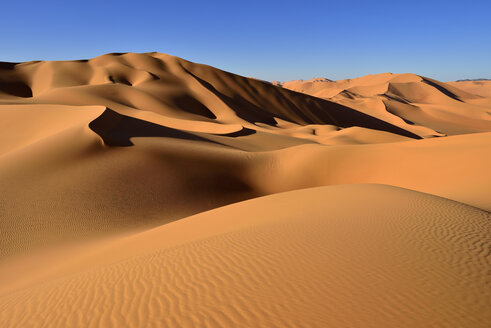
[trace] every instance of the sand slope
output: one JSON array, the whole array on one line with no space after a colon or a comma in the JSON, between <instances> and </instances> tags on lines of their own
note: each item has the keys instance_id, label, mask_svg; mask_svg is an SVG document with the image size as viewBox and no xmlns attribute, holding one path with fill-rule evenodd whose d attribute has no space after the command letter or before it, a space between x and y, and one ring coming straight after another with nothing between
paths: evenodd
<instances>
[{"instance_id":1,"label":"sand slope","mask_svg":"<svg viewBox=\"0 0 491 328\"><path fill-rule=\"evenodd\" d=\"M98 248L100 254L78 251L67 262L81 267L78 272L70 272L70 265L61 266L49 282L37 283L0 297L0 316L4 327L35 326L157 326L246 327L257 326L280 327L360 327L488 327L491 322L487 271L489 267L490 227L490 214L471 207L433 196L381 185L347 185L300 190L251 200L204 213L130 237L109 241Z\"/></svg>"},{"instance_id":2,"label":"sand slope","mask_svg":"<svg viewBox=\"0 0 491 328\"><path fill-rule=\"evenodd\" d=\"M361 111L424 137L460 134L491 131L491 95L488 82L455 82L445 83L414 74L402 74L382 73L384 74L370 75L353 79L335 81L319 78L305 81L301 80L273 83L285 88L323 98Z\"/></svg>"},{"instance_id":3,"label":"sand slope","mask_svg":"<svg viewBox=\"0 0 491 328\"><path fill-rule=\"evenodd\" d=\"M273 193L315 186L350 183L383 183L435 194L491 211L491 177L488 173L491 161L491 133L474 134L426 140L381 144L324 146L315 144L295 146L279 150L255 152L243 151L201 140L191 140L168 137L132 138L133 147L105 147L99 138L87 126L71 128L17 151L5 154L0 162L2 205L2 255L8 256L26 252L61 241L84 239L151 227L226 204ZM240 137L233 142L240 143Z\"/></svg>"},{"instance_id":4,"label":"sand slope","mask_svg":"<svg viewBox=\"0 0 491 328\"><path fill-rule=\"evenodd\" d=\"M472 81L463 81L447 82L448 85L451 85L458 88L468 92L474 94L481 96L485 98L491 98L491 81L487 80L474 80Z\"/></svg>"}]
</instances>

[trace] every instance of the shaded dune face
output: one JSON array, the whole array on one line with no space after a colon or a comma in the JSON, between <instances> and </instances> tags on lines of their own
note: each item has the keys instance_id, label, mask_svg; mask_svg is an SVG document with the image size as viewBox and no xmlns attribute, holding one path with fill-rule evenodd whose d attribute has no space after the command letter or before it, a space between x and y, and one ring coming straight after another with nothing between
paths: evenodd
<instances>
[{"instance_id":1,"label":"shaded dune face","mask_svg":"<svg viewBox=\"0 0 491 328\"><path fill-rule=\"evenodd\" d=\"M30 87L26 84L22 82L1 82L0 85L0 90L7 95L17 97L27 98L32 97L32 91Z\"/></svg>"},{"instance_id":2,"label":"shaded dune face","mask_svg":"<svg viewBox=\"0 0 491 328\"><path fill-rule=\"evenodd\" d=\"M16 70L16 64L12 63L8 63L2 62L0 65L0 97L4 97L8 98L15 97L28 98L33 96L32 90L26 80L26 77L21 74Z\"/></svg>"},{"instance_id":3,"label":"shaded dune face","mask_svg":"<svg viewBox=\"0 0 491 328\"><path fill-rule=\"evenodd\" d=\"M88 124L89 128L100 136L106 146L115 147L119 147L132 146L133 144L129 139L135 137L158 137L211 142L211 141L189 133L175 129L170 128L128 116L119 114L107 108L100 116Z\"/></svg>"}]
</instances>

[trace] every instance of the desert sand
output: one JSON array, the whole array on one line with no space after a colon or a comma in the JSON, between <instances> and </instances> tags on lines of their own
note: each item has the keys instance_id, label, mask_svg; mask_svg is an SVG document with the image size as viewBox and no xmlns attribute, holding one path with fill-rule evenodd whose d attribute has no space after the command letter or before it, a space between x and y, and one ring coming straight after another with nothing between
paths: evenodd
<instances>
[{"instance_id":1,"label":"desert sand","mask_svg":"<svg viewBox=\"0 0 491 328\"><path fill-rule=\"evenodd\" d=\"M0 321L3 327L367 327L489 327L491 323L489 282L491 235L491 83L484 81L443 82L413 74L382 74L341 81L322 79L267 83L160 53L103 55L89 60L44 62L0 63L0 237Z\"/></svg>"},{"instance_id":2,"label":"desert sand","mask_svg":"<svg viewBox=\"0 0 491 328\"><path fill-rule=\"evenodd\" d=\"M454 135L489 131L490 127L491 93L491 81L472 81L443 83L430 78L413 74L400 74L384 73L375 75L369 75L353 79L334 81L319 78L306 81L296 80L282 83L278 82L274 84L296 91L305 93L351 107L400 127L424 137Z\"/></svg>"}]
</instances>

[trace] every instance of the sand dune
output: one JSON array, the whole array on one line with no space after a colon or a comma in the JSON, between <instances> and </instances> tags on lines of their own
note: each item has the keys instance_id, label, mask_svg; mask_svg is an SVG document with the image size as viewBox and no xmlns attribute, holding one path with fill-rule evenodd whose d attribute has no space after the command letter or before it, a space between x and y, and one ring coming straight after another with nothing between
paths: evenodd
<instances>
[{"instance_id":1,"label":"sand dune","mask_svg":"<svg viewBox=\"0 0 491 328\"><path fill-rule=\"evenodd\" d=\"M285 88L323 98L361 111L424 137L461 134L491 131L491 90L487 82L456 82L444 83L425 77L412 74L400 74L384 73L376 75L369 75L359 78L336 81L332 81L325 79L300 80L273 83Z\"/></svg>"},{"instance_id":2,"label":"sand dune","mask_svg":"<svg viewBox=\"0 0 491 328\"><path fill-rule=\"evenodd\" d=\"M88 127L89 119L84 126L70 128L19 150L3 155L0 164L1 190L3 201L2 255L11 255L24 252L62 240L74 240L151 227L229 203L273 193L315 186L350 183L384 183L438 195L491 211L491 176L487 173L491 163L491 133L475 134L435 139L384 144L347 144L354 141L347 136L344 145L327 146L315 144L299 145L278 150L253 152L234 149L255 141L247 136L234 138L226 147L219 136L211 140L167 128L167 136L127 138L124 134L119 141L110 141L111 147L105 146L99 136ZM254 142L260 143L267 138L263 136Z\"/></svg>"},{"instance_id":3,"label":"sand dune","mask_svg":"<svg viewBox=\"0 0 491 328\"><path fill-rule=\"evenodd\" d=\"M486 314L486 268L491 202L491 99L485 85L464 82L446 83L412 74L382 74L341 81L322 79L272 84L159 53L135 54L107 54L90 60L46 62L0 63L0 277L0 321L3 326L195 326L340 327L489 326L490 318Z\"/></svg>"},{"instance_id":4,"label":"sand dune","mask_svg":"<svg viewBox=\"0 0 491 328\"><path fill-rule=\"evenodd\" d=\"M476 80L474 81L463 81L447 82L447 84L463 90L472 94L475 94L485 98L491 98L491 81L487 80Z\"/></svg>"},{"instance_id":5,"label":"sand dune","mask_svg":"<svg viewBox=\"0 0 491 328\"><path fill-rule=\"evenodd\" d=\"M277 118L302 125L309 124L329 124L341 127L358 126L386 131L412 137L416 136L397 127L354 110L335 103L293 93L281 88L276 88L267 83L234 75L208 66L191 63L176 57L162 54L109 54L86 61L58 62L33 62L17 64L3 65L0 75L4 82L0 84L2 95L2 103L41 103L71 105L102 105L125 115L129 114L138 118L149 117L141 111L146 111L159 114L160 122L170 127L175 127L174 122L182 120L192 120L194 125L200 122L213 122L221 124L239 124L247 128L260 129L252 123L261 123L274 128ZM187 129L184 125L176 128ZM209 128L201 132L210 132Z\"/></svg>"},{"instance_id":6,"label":"sand dune","mask_svg":"<svg viewBox=\"0 0 491 328\"><path fill-rule=\"evenodd\" d=\"M491 321L486 271L489 267L486 249L491 247L489 214L471 207L433 196L381 185L346 185L295 191L251 200L201 214L133 236L109 241L98 245L98 253L78 249L41 283L36 281L0 297L0 314L4 327L81 325L89 327L112 326L162 326L241 327L264 326L273 327L324 326L403 327L415 326L464 327L488 327ZM19 269L11 280L27 279Z\"/></svg>"}]
</instances>

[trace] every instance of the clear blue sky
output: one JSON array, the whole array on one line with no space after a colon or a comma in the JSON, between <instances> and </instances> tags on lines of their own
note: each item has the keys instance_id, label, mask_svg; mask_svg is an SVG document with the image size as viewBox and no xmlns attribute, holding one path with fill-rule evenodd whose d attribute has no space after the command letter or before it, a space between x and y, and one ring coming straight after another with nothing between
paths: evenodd
<instances>
[{"instance_id":1,"label":"clear blue sky","mask_svg":"<svg viewBox=\"0 0 491 328\"><path fill-rule=\"evenodd\" d=\"M413 72L446 81L464 78L491 78L491 0L471 1L396 0L388 1L287 1L212 1L117 1L109 0L91 1L45 1L1 0L2 18L0 22L0 61L53 60L90 58L109 52L140 52L157 51L167 53L243 75L269 80L286 80L317 77L340 79L384 72Z\"/></svg>"}]
</instances>

